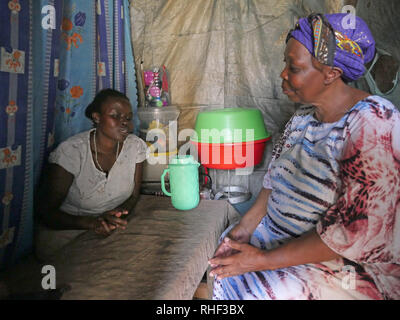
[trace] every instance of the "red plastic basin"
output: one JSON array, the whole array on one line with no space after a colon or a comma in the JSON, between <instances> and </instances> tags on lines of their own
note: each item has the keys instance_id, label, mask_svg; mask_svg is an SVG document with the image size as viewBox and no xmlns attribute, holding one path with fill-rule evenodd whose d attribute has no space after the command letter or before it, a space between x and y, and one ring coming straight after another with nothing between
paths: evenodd
<instances>
[{"instance_id":1,"label":"red plastic basin","mask_svg":"<svg viewBox=\"0 0 400 320\"><path fill-rule=\"evenodd\" d=\"M223 169L227 170L254 166L260 163L262 159L266 143L271 137L264 139L247 142L233 143L204 143L192 141L191 142L197 149L199 160L204 167L216 169Z\"/></svg>"}]
</instances>

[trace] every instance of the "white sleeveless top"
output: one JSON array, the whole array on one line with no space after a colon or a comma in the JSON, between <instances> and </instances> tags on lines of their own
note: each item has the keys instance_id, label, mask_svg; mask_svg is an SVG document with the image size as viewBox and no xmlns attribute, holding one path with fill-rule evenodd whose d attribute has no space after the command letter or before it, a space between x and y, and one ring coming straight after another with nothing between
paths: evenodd
<instances>
[{"instance_id":1,"label":"white sleeveless top","mask_svg":"<svg viewBox=\"0 0 400 320\"><path fill-rule=\"evenodd\" d=\"M97 169L94 163L90 147L90 133L94 129L77 134L61 143L49 156L49 162L57 164L64 168L67 171L74 175L74 179L67 196L60 208L64 212L74 215L85 216L94 216L99 215L120 205L131 196L134 188L135 164L142 162L146 159L146 154L147 146L143 140L132 134L128 135L124 142L122 149L116 161L106 177L105 173Z\"/></svg>"}]
</instances>

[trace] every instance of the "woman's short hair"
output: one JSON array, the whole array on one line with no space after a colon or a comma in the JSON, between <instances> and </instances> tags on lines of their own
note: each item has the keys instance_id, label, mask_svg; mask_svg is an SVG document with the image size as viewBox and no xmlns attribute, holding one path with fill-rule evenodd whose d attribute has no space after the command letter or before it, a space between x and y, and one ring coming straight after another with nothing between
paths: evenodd
<instances>
[{"instance_id":1,"label":"woman's short hair","mask_svg":"<svg viewBox=\"0 0 400 320\"><path fill-rule=\"evenodd\" d=\"M91 120L93 121L92 114L95 112L101 113L101 107L104 102L109 98L117 98L124 99L128 101L129 101L129 98L123 93L113 89L109 88L108 89L104 89L98 92L93 100L87 107L85 111L85 116Z\"/></svg>"}]
</instances>

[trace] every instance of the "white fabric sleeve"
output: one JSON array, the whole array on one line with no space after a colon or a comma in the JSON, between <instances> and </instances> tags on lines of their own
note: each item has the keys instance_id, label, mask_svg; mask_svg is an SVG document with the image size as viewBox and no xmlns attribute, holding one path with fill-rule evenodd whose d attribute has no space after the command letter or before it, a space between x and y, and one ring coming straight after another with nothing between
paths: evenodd
<instances>
[{"instance_id":1,"label":"white fabric sleeve","mask_svg":"<svg viewBox=\"0 0 400 320\"><path fill-rule=\"evenodd\" d=\"M265 175L264 174L263 183L263 187L266 189L272 189L272 187L270 179L270 169L271 163L268 167L268 169Z\"/></svg>"},{"instance_id":2,"label":"white fabric sleeve","mask_svg":"<svg viewBox=\"0 0 400 320\"><path fill-rule=\"evenodd\" d=\"M145 142L141 139L137 137L136 142L137 140L136 146L137 144L137 150L136 163L140 163L147 159L147 146Z\"/></svg>"},{"instance_id":3,"label":"white fabric sleeve","mask_svg":"<svg viewBox=\"0 0 400 320\"><path fill-rule=\"evenodd\" d=\"M68 140L60 144L54 151L50 153L48 161L51 163L57 164L63 168L67 171L75 176L79 173L81 160L80 153L81 153L79 149L77 144L71 144Z\"/></svg>"}]
</instances>

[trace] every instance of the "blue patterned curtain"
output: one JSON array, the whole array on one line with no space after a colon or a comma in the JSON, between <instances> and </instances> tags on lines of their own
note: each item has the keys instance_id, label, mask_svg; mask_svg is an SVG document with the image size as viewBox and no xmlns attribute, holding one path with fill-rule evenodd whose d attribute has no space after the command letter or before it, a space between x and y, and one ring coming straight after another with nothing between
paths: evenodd
<instances>
[{"instance_id":1,"label":"blue patterned curtain","mask_svg":"<svg viewBox=\"0 0 400 320\"><path fill-rule=\"evenodd\" d=\"M91 123L84 115L85 108L90 102L98 90L111 87L126 93L133 103L135 110L137 106L134 65L130 39L129 12L129 2L125 0L106 0L88 1L64 0L61 28L60 59L59 64L59 74L57 83L56 102L55 142L58 143L73 135L91 127Z\"/></svg>"},{"instance_id":2,"label":"blue patterned curtain","mask_svg":"<svg viewBox=\"0 0 400 320\"><path fill-rule=\"evenodd\" d=\"M26 214L32 202L33 191L32 187L32 133L33 97L32 32L33 23L32 18L32 5L27 1L0 1L0 126L0 261L10 261L18 254L27 250L26 241L30 244L32 235L32 215Z\"/></svg>"},{"instance_id":3,"label":"blue patterned curtain","mask_svg":"<svg viewBox=\"0 0 400 320\"><path fill-rule=\"evenodd\" d=\"M48 155L58 143L73 135L91 127L91 122L83 116L85 109L99 89L111 87L126 93L132 103L135 112L137 108L137 98L133 55L131 47L129 19L129 0L6 0L0 2L0 188L0 269L15 263L20 258L31 252L33 243L33 201L35 190ZM53 28L43 28L44 24L50 25L54 22Z\"/></svg>"}]
</instances>

